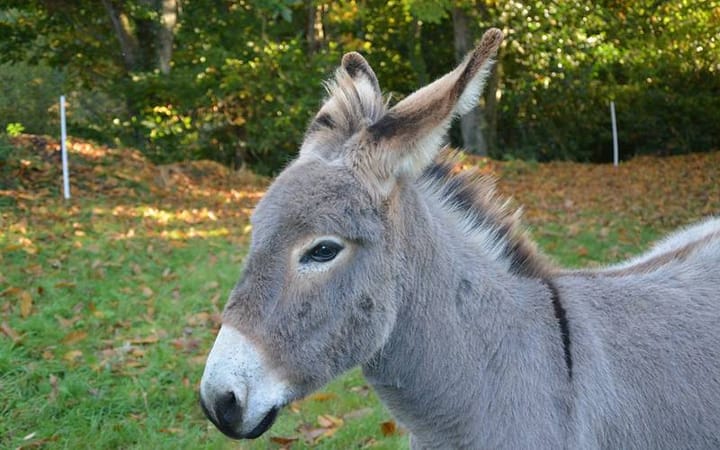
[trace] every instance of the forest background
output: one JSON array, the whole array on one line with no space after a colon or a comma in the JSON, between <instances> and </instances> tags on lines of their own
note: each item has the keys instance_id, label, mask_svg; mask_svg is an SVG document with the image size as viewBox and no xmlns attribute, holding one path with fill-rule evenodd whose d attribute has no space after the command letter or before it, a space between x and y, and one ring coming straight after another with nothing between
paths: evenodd
<instances>
[{"instance_id":1,"label":"forest background","mask_svg":"<svg viewBox=\"0 0 720 450\"><path fill-rule=\"evenodd\" d=\"M324 95L322 81L331 76L344 51L360 51L374 67L384 91L396 101L451 68L488 26L501 27L507 36L484 98L477 109L451 130L453 144L499 159L606 161L613 155L609 103L616 102L623 159L639 154L672 154L718 149L720 140L720 2L715 0L610 0L598 1L445 0L337 1L298 0L0 0L0 131L58 135L58 95L68 95L69 134L107 144L135 147L157 163L191 159L212 159L234 167L247 166L260 173L273 174L294 155L305 128Z\"/></svg>"}]
</instances>

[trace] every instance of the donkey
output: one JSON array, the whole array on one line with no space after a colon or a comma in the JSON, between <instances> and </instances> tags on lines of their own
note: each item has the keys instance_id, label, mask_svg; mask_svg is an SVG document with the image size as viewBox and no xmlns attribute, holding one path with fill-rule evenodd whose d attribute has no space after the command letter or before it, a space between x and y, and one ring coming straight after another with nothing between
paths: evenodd
<instances>
[{"instance_id":1,"label":"donkey","mask_svg":"<svg viewBox=\"0 0 720 450\"><path fill-rule=\"evenodd\" d=\"M572 271L558 268L536 250L513 213L498 200L491 182L472 174L454 172L451 154L439 153L452 118L469 110L477 101L503 37L498 29L489 29L473 52L453 71L390 107L383 98L374 71L358 53L347 53L328 87L328 96L307 131L298 156L275 180L252 214L253 231L243 276L231 293L200 384L201 405L209 420L231 438L256 438L270 428L279 410L358 364L387 407L409 431L412 448L571 449L641 449L720 448L720 219L712 219L679 233L631 263L596 270Z\"/></svg>"}]
</instances>

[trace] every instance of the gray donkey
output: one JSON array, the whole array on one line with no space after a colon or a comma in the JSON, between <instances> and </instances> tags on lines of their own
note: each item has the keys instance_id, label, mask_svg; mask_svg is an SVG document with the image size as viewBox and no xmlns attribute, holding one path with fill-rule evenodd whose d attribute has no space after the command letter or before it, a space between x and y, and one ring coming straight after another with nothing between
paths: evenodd
<instances>
[{"instance_id":1,"label":"gray donkey","mask_svg":"<svg viewBox=\"0 0 720 450\"><path fill-rule=\"evenodd\" d=\"M310 125L297 158L278 177L254 211L252 240L243 276L230 295L217 339L210 353L201 383L201 404L208 418L225 434L234 438L255 438L271 427L279 409L358 365L391 412L409 429L413 448L568 449L720 449L720 219L711 219L675 234L649 252L629 262L598 270L567 271L555 267L537 252L512 213L495 197L492 183L474 175L454 173L451 157L437 156L452 118L475 105L503 36L492 28L458 68L389 108L372 69L358 53L347 53L328 88L329 96Z\"/></svg>"}]
</instances>

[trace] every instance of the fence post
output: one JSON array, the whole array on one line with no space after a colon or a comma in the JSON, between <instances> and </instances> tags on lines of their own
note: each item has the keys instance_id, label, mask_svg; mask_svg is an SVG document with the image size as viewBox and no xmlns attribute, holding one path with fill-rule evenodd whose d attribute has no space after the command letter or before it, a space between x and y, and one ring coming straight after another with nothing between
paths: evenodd
<instances>
[{"instance_id":1,"label":"fence post","mask_svg":"<svg viewBox=\"0 0 720 450\"><path fill-rule=\"evenodd\" d=\"M614 166L618 167L619 155L617 128L615 106L614 101L610 101L611 113L612 130L613 138L613 160Z\"/></svg>"},{"instance_id":2,"label":"fence post","mask_svg":"<svg viewBox=\"0 0 720 450\"><path fill-rule=\"evenodd\" d=\"M70 197L69 174L68 169L68 160L66 142L67 138L66 129L65 97L65 96L61 94L60 99L61 139L62 170L63 176L63 187L64 197L67 201Z\"/></svg>"}]
</instances>

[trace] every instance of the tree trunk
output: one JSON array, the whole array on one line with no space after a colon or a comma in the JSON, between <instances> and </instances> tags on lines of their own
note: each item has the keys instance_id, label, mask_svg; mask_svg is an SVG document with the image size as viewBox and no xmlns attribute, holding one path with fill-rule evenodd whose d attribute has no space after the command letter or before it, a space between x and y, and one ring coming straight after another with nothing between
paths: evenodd
<instances>
[{"instance_id":1,"label":"tree trunk","mask_svg":"<svg viewBox=\"0 0 720 450\"><path fill-rule=\"evenodd\" d=\"M500 96L500 81L502 77L502 72L503 68L502 61L498 58L488 79L485 91L485 115L487 122L487 130L486 135L488 151L494 152L498 149L497 136L498 108L498 99Z\"/></svg>"},{"instance_id":2,"label":"tree trunk","mask_svg":"<svg viewBox=\"0 0 720 450\"><path fill-rule=\"evenodd\" d=\"M422 22L419 20L414 20L414 31L410 45L409 52L409 57L411 66L417 75L417 84L421 86L427 85L430 82L426 64L422 47L421 33L422 31Z\"/></svg>"},{"instance_id":3,"label":"tree trunk","mask_svg":"<svg viewBox=\"0 0 720 450\"><path fill-rule=\"evenodd\" d=\"M115 6L111 0L101 0L108 14L114 31L120 45L121 52L125 69L128 73L138 69L140 65L139 46L138 40L132 32L129 16L119 8Z\"/></svg>"},{"instance_id":4,"label":"tree trunk","mask_svg":"<svg viewBox=\"0 0 720 450\"><path fill-rule=\"evenodd\" d=\"M484 133L488 128L483 111L477 106L460 118L460 123L463 145L464 149L471 153L484 156L488 155L488 147L486 137ZM452 10L454 44L456 60L460 62L471 49L472 34L470 30L468 14L461 8L456 6Z\"/></svg>"},{"instance_id":5,"label":"tree trunk","mask_svg":"<svg viewBox=\"0 0 720 450\"><path fill-rule=\"evenodd\" d=\"M167 75L170 71L172 57L175 27L177 25L179 9L178 0L161 0L160 8L161 18L157 38L157 46L158 66L161 73Z\"/></svg>"},{"instance_id":6,"label":"tree trunk","mask_svg":"<svg viewBox=\"0 0 720 450\"><path fill-rule=\"evenodd\" d=\"M313 0L305 0L306 16L306 26L305 33L308 51L310 55L315 54L318 49L317 45L316 32L316 7Z\"/></svg>"}]
</instances>

